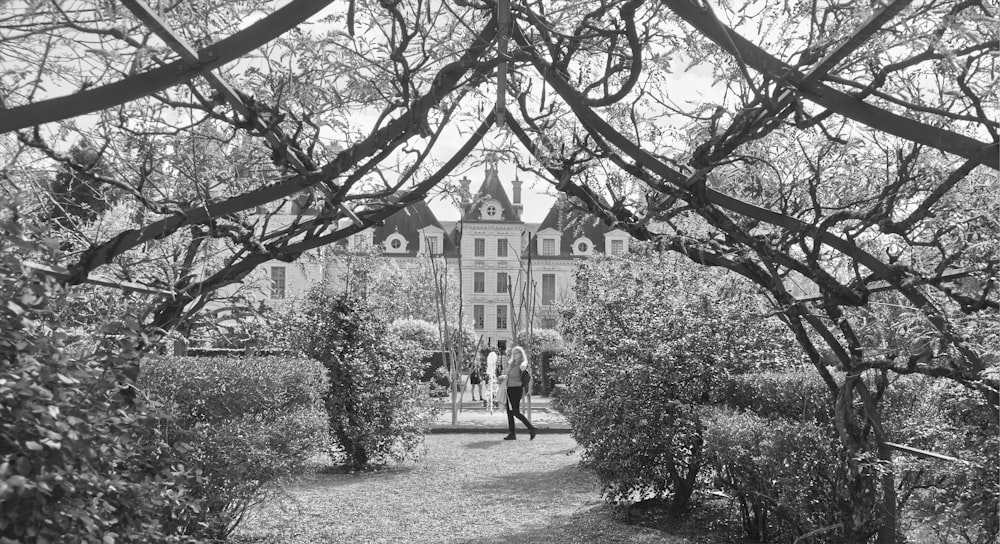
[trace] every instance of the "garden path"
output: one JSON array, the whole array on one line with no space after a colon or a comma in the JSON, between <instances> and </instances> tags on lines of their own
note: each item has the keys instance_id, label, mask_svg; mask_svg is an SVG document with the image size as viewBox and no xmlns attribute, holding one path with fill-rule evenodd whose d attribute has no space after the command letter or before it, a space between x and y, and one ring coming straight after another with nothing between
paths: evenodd
<instances>
[{"instance_id":1,"label":"garden path","mask_svg":"<svg viewBox=\"0 0 1000 544\"><path fill-rule=\"evenodd\" d=\"M370 543L425 542L458 544L605 543L709 544L718 542L692 529L680 529L669 532L626 524L621 510L602 504L593 475L579 467L580 449L569 434L540 434L533 442L521 435L517 441L502 441L503 435L478 433L427 435L422 458L375 472L351 473L319 473L300 479L252 515L238 531L238 541L257 544L298 543Z\"/></svg>"}]
</instances>

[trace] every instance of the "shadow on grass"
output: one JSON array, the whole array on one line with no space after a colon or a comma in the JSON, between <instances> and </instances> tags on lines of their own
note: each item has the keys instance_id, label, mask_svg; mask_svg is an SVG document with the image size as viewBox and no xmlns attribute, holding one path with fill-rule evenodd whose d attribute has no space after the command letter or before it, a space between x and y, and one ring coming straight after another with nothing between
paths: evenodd
<instances>
[{"instance_id":1,"label":"shadow on grass","mask_svg":"<svg viewBox=\"0 0 1000 544\"><path fill-rule=\"evenodd\" d=\"M521 527L512 527L505 534L482 538L458 538L450 540L448 544L505 544L513 542L521 544L709 544L747 544L744 540L729 538L716 528L700 519L685 518L680 520L661 518L654 523L626 523L623 509L600 502L589 503L570 515L554 517L543 523L526 524Z\"/></svg>"},{"instance_id":2,"label":"shadow on grass","mask_svg":"<svg viewBox=\"0 0 1000 544\"><path fill-rule=\"evenodd\" d=\"M498 447L502 444L502 440L498 439L491 439L487 440L482 440L465 444L464 447L468 449L486 449Z\"/></svg>"},{"instance_id":3,"label":"shadow on grass","mask_svg":"<svg viewBox=\"0 0 1000 544\"><path fill-rule=\"evenodd\" d=\"M526 524L520 527L513 527L503 534L490 537L458 538L448 541L452 544L507 544L513 542L521 544L543 543L550 544L720 544L726 541L698 531L691 531L678 528L677 534L666 527L654 528L626 524L622 512L614 507L601 503L584 506L572 514L551 518L545 523Z\"/></svg>"},{"instance_id":4,"label":"shadow on grass","mask_svg":"<svg viewBox=\"0 0 1000 544\"><path fill-rule=\"evenodd\" d=\"M576 448L569 448L562 450L558 450L550 452L545 452L538 454L545 456L552 456L563 455L567 456L572 455L576 453Z\"/></svg>"},{"instance_id":5,"label":"shadow on grass","mask_svg":"<svg viewBox=\"0 0 1000 544\"><path fill-rule=\"evenodd\" d=\"M502 502L511 501L517 504L532 504L537 503L541 506L563 499L569 490L579 491L581 479L589 479L575 464L554 470L514 472L490 477L469 484L469 488L474 492L487 493Z\"/></svg>"},{"instance_id":6,"label":"shadow on grass","mask_svg":"<svg viewBox=\"0 0 1000 544\"><path fill-rule=\"evenodd\" d=\"M299 476L292 484L296 489L307 492L314 492L323 488L339 488L354 485L363 485L372 480L392 480L397 478L409 476L415 470L415 466L411 464L404 465L391 465L375 467L370 469L353 471L335 466L322 468L312 473Z\"/></svg>"}]
</instances>

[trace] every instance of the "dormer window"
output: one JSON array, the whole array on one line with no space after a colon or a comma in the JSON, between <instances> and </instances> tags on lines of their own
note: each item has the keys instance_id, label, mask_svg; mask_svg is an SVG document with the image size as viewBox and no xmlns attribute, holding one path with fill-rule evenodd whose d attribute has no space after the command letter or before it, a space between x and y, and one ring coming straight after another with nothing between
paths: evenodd
<instances>
[{"instance_id":1,"label":"dormer window","mask_svg":"<svg viewBox=\"0 0 1000 544\"><path fill-rule=\"evenodd\" d=\"M628 234L621 230L615 229L605 235L605 245L607 254L614 256L618 256L623 255L628 252L629 248L628 243Z\"/></svg>"},{"instance_id":2,"label":"dormer window","mask_svg":"<svg viewBox=\"0 0 1000 544\"><path fill-rule=\"evenodd\" d=\"M360 250L373 243L373 233L371 230L367 230L360 233L353 235L350 240L350 247L354 250Z\"/></svg>"},{"instance_id":3,"label":"dormer window","mask_svg":"<svg viewBox=\"0 0 1000 544\"><path fill-rule=\"evenodd\" d=\"M573 243L573 255L578 256L584 256L591 255L594 246L591 240L585 237L580 237Z\"/></svg>"},{"instance_id":4,"label":"dormer window","mask_svg":"<svg viewBox=\"0 0 1000 544\"><path fill-rule=\"evenodd\" d=\"M401 235L397 232L395 232L388 236L385 241L385 249L387 253L405 253L409 242Z\"/></svg>"},{"instance_id":5,"label":"dormer window","mask_svg":"<svg viewBox=\"0 0 1000 544\"><path fill-rule=\"evenodd\" d=\"M503 210L502 206L495 200L491 200L481 205L480 210L481 218L485 220L499 220L502 214Z\"/></svg>"},{"instance_id":6,"label":"dormer window","mask_svg":"<svg viewBox=\"0 0 1000 544\"><path fill-rule=\"evenodd\" d=\"M556 255L556 240L553 238L546 238L542 240L542 256L552 256Z\"/></svg>"},{"instance_id":7,"label":"dormer window","mask_svg":"<svg viewBox=\"0 0 1000 544\"><path fill-rule=\"evenodd\" d=\"M444 231L437 227L429 226L422 229L418 229L418 233L420 237L419 253L424 254L436 255L441 254L443 247L443 241Z\"/></svg>"},{"instance_id":8,"label":"dormer window","mask_svg":"<svg viewBox=\"0 0 1000 544\"><path fill-rule=\"evenodd\" d=\"M562 233L558 230L554 228L546 228L539 231L537 235L537 250L539 255L545 257L552 257L559 256L560 252L560 246L562 242ZM576 248L576 244L570 245L570 251L575 255Z\"/></svg>"}]
</instances>

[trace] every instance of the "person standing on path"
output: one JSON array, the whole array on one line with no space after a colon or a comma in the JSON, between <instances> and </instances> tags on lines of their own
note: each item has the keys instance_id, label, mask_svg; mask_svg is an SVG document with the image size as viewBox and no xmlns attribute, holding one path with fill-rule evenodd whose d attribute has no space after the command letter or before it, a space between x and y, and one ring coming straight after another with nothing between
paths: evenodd
<instances>
[{"instance_id":1,"label":"person standing on path","mask_svg":"<svg viewBox=\"0 0 1000 544\"><path fill-rule=\"evenodd\" d=\"M519 419L527 428L532 441L536 435L536 429L520 411L520 400L530 384L531 375L528 371L528 361L524 350L520 345L512 348L511 355L506 364L503 378L505 382L507 396L506 405L509 433L503 440L516 440L516 436L514 418Z\"/></svg>"},{"instance_id":2,"label":"person standing on path","mask_svg":"<svg viewBox=\"0 0 1000 544\"><path fill-rule=\"evenodd\" d=\"M479 394L480 400L482 400L485 406L486 401L484 397L481 383L484 372L482 369L484 365L479 362L480 357L477 356L472 365L469 376L469 382L471 386L472 394L472 401L476 401L476 389L479 388Z\"/></svg>"}]
</instances>

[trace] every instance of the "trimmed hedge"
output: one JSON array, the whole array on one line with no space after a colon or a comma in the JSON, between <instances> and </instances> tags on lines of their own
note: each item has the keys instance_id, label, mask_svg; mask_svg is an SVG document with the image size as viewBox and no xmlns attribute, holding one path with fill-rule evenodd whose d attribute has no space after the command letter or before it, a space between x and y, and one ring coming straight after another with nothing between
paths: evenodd
<instances>
[{"instance_id":1,"label":"trimmed hedge","mask_svg":"<svg viewBox=\"0 0 1000 544\"><path fill-rule=\"evenodd\" d=\"M831 422L833 406L832 396L817 372L802 372L763 372L748 374L721 374L714 376L710 395L713 404L722 405L734 410L749 411L765 418L826 424Z\"/></svg>"},{"instance_id":2,"label":"trimmed hedge","mask_svg":"<svg viewBox=\"0 0 1000 544\"><path fill-rule=\"evenodd\" d=\"M201 538L224 539L235 529L249 508L266 498L272 483L305 472L311 458L327 449L327 419L322 401L328 387L321 364L304 358L270 357L219 357L207 358L173 357L150 360L146 365L138 386L174 404L175 421L164 425L163 432L170 440L184 442L188 445L181 458L182 464L200 475L187 493L200 504L199 512L170 520L172 530Z\"/></svg>"},{"instance_id":3,"label":"trimmed hedge","mask_svg":"<svg viewBox=\"0 0 1000 544\"><path fill-rule=\"evenodd\" d=\"M151 359L144 363L139 387L148 389L167 401L177 403L180 410L176 415L187 422L201 422L216 423L241 416L274 414L301 409L321 409L323 398L328 388L323 367L317 362L307 358L282 356L262 357L166 357Z\"/></svg>"},{"instance_id":4,"label":"trimmed hedge","mask_svg":"<svg viewBox=\"0 0 1000 544\"><path fill-rule=\"evenodd\" d=\"M746 537L764 542L772 538L782 542L790 541L811 531L835 525L839 521L835 489L838 444L828 428L809 422L771 420L750 413L719 410L705 418L705 457L714 475L715 485L731 496L737 508L737 515ZM836 542L837 533L815 535L813 542Z\"/></svg>"}]
</instances>

